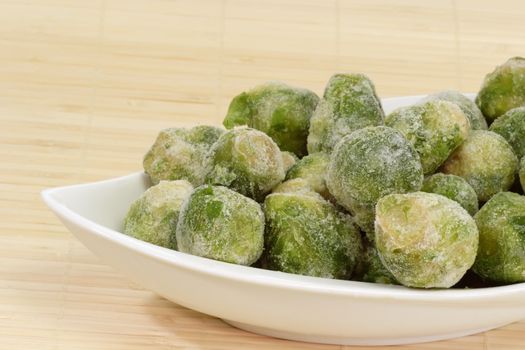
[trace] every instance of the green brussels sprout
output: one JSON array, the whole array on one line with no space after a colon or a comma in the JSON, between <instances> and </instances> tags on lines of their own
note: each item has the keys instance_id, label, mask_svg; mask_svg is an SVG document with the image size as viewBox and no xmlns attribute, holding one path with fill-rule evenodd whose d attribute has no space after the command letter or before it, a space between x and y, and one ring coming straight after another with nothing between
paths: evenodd
<instances>
[{"instance_id":1,"label":"green brussels sprout","mask_svg":"<svg viewBox=\"0 0 525 350\"><path fill-rule=\"evenodd\" d=\"M393 193L402 193L419 191L423 182L423 172L419 157L412 145L397 130L384 126L361 128L345 137L339 142L333 153L328 167L326 180L328 189L340 205L351 212L360 228L367 233L367 237L372 240L373 236L374 209L377 202L381 197Z\"/></svg>"},{"instance_id":2,"label":"green brussels sprout","mask_svg":"<svg viewBox=\"0 0 525 350\"><path fill-rule=\"evenodd\" d=\"M425 192L438 194L446 197L459 203L469 214L473 215L477 212L479 208L477 195L475 191L465 179L461 177L453 175L438 173L426 178L424 181L421 191Z\"/></svg>"},{"instance_id":3,"label":"green brussels sprout","mask_svg":"<svg viewBox=\"0 0 525 350\"><path fill-rule=\"evenodd\" d=\"M441 100L451 102L457 105L463 112L469 120L472 130L484 130L488 129L487 123L482 113L474 102L464 95L457 91L451 90L446 90L428 96L421 101L425 102L437 100Z\"/></svg>"},{"instance_id":4,"label":"green brussels sprout","mask_svg":"<svg viewBox=\"0 0 525 350\"><path fill-rule=\"evenodd\" d=\"M520 182L523 190L525 193L525 158L524 156L521 160L520 164L519 175Z\"/></svg>"},{"instance_id":5,"label":"green brussels sprout","mask_svg":"<svg viewBox=\"0 0 525 350\"><path fill-rule=\"evenodd\" d=\"M326 199L330 199L331 196L326 186L325 176L329 161L330 161L330 155L320 152L318 153L314 153L304 157L295 164L288 172L286 178L287 180L299 178L305 179L313 190L320 194Z\"/></svg>"},{"instance_id":6,"label":"green brussels sprout","mask_svg":"<svg viewBox=\"0 0 525 350\"><path fill-rule=\"evenodd\" d=\"M137 200L132 203L124 220L123 230L126 234L136 238L153 244L172 249L177 249L176 238L176 229L180 210L184 201L188 198L193 189L192 185L185 180L178 180L174 181L163 181L145 191Z\"/></svg>"},{"instance_id":7,"label":"green brussels sprout","mask_svg":"<svg viewBox=\"0 0 525 350\"><path fill-rule=\"evenodd\" d=\"M468 136L470 129L470 125L468 119L458 106L450 102L438 100L410 106L398 108L386 117L385 124L401 132L407 140L411 142L420 157L424 174L433 174L439 167L449 156Z\"/></svg>"},{"instance_id":8,"label":"green brussels sprout","mask_svg":"<svg viewBox=\"0 0 525 350\"><path fill-rule=\"evenodd\" d=\"M384 265L401 284L411 287L424 288L449 288L456 284L473 264L475 260L478 247L478 231L474 219L456 202L438 194L420 192L405 194L394 194L386 196L379 200L376 208L375 241L381 260Z\"/></svg>"},{"instance_id":9,"label":"green brussels sprout","mask_svg":"<svg viewBox=\"0 0 525 350\"><path fill-rule=\"evenodd\" d=\"M356 279L359 281L372 283L385 284L390 284L395 285L399 284L395 278L390 272L383 264L380 258L377 250L373 244L366 244L362 255L361 256L361 260L359 268L360 270Z\"/></svg>"},{"instance_id":10,"label":"green brussels sprout","mask_svg":"<svg viewBox=\"0 0 525 350\"><path fill-rule=\"evenodd\" d=\"M283 167L286 174L290 168L291 169L296 163L299 159L295 154L290 152L284 151L285 152L281 152L283 163Z\"/></svg>"},{"instance_id":11,"label":"green brussels sprout","mask_svg":"<svg viewBox=\"0 0 525 350\"><path fill-rule=\"evenodd\" d=\"M482 112L489 122L492 122L509 110L525 105L525 58L519 57L513 57L502 65L497 67L494 71L486 76L482 86L476 98L476 102Z\"/></svg>"},{"instance_id":12,"label":"green brussels sprout","mask_svg":"<svg viewBox=\"0 0 525 350\"><path fill-rule=\"evenodd\" d=\"M297 179L292 179L281 183L275 187L272 191L272 193L297 193L305 195L313 196L317 198L322 199L319 193L315 192L311 187L309 183L305 179L301 178L295 178Z\"/></svg>"},{"instance_id":13,"label":"green brussels sprout","mask_svg":"<svg viewBox=\"0 0 525 350\"><path fill-rule=\"evenodd\" d=\"M194 190L190 197L184 204L181 210L176 234L179 251L226 262L243 265L250 265L257 261L263 252L264 242L264 214L259 204L251 199L222 186L214 186L204 185Z\"/></svg>"},{"instance_id":14,"label":"green brussels sprout","mask_svg":"<svg viewBox=\"0 0 525 350\"><path fill-rule=\"evenodd\" d=\"M210 149L207 175L205 181L209 184L226 186L244 195L259 201L263 200L265 195L285 178L285 174L281 152L273 140L261 131L244 127L238 127L223 134Z\"/></svg>"},{"instance_id":15,"label":"green brussels sprout","mask_svg":"<svg viewBox=\"0 0 525 350\"><path fill-rule=\"evenodd\" d=\"M338 212L333 205L319 197L294 193L275 193L266 197L264 208L266 220L265 259L266 268L291 273L319 277L342 279L350 277L356 265L361 247L360 235L353 223L350 216Z\"/></svg>"},{"instance_id":16,"label":"green brussels sprout","mask_svg":"<svg viewBox=\"0 0 525 350\"><path fill-rule=\"evenodd\" d=\"M294 153L298 156L306 155L306 143L311 117L319 101L319 97L313 92L306 89L295 88L279 82L269 82L256 87L248 92L244 92L234 98L231 102L226 116L223 123L227 129L243 125L260 130L270 136L282 150Z\"/></svg>"},{"instance_id":17,"label":"green brussels sprout","mask_svg":"<svg viewBox=\"0 0 525 350\"><path fill-rule=\"evenodd\" d=\"M162 180L187 180L194 186L198 186L203 183L205 176L205 164L206 154L212 145L225 130L210 126L197 126L190 129L178 128L171 128L163 130L159 133L156 140L150 149L146 154L143 161L143 166L146 174L148 174L153 184L157 184Z\"/></svg>"},{"instance_id":18,"label":"green brussels sprout","mask_svg":"<svg viewBox=\"0 0 525 350\"><path fill-rule=\"evenodd\" d=\"M515 153L519 158L525 156L525 106L523 107L517 108L510 110L494 121L489 130L497 133L505 138L508 143L512 146Z\"/></svg>"},{"instance_id":19,"label":"green brussels sprout","mask_svg":"<svg viewBox=\"0 0 525 350\"><path fill-rule=\"evenodd\" d=\"M501 192L492 197L480 210L474 217L479 229L479 247L477 257L473 270L481 277L486 280L498 283L508 283L525 282L525 196L509 192Z\"/></svg>"},{"instance_id":20,"label":"green brussels sprout","mask_svg":"<svg viewBox=\"0 0 525 350\"><path fill-rule=\"evenodd\" d=\"M180 136L187 142L196 145L204 145L207 149L213 145L217 140L225 131L224 129L213 126L201 125L199 126L195 126L189 129L181 129L186 131Z\"/></svg>"},{"instance_id":21,"label":"green brussels sprout","mask_svg":"<svg viewBox=\"0 0 525 350\"><path fill-rule=\"evenodd\" d=\"M375 91L374 84L363 74L336 74L331 77L326 87L323 98L312 116L308 138L308 153L324 152L330 153L340 139L354 131L369 126L383 125L384 113L380 101Z\"/></svg>"},{"instance_id":22,"label":"green brussels sprout","mask_svg":"<svg viewBox=\"0 0 525 350\"><path fill-rule=\"evenodd\" d=\"M518 164L518 160L511 147L503 137L491 131L479 130L474 130L470 134L466 141L456 150L444 164L441 170L443 173L456 175L464 178L472 187L477 192L479 202L484 202L488 200L495 194L499 192L508 190L513 184L517 170Z\"/></svg>"}]
</instances>

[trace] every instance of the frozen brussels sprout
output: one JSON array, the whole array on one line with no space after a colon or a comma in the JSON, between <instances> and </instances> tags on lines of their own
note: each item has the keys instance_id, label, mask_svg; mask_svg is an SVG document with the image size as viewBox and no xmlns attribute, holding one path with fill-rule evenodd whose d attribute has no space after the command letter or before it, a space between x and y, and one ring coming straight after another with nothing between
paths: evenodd
<instances>
[{"instance_id":1,"label":"frozen brussels sprout","mask_svg":"<svg viewBox=\"0 0 525 350\"><path fill-rule=\"evenodd\" d=\"M385 124L401 132L407 140L411 142L420 157L424 174L432 174L468 136L470 129L470 125L468 119L458 106L450 102L438 100L410 106L398 108L386 117Z\"/></svg>"},{"instance_id":2,"label":"frozen brussels sprout","mask_svg":"<svg viewBox=\"0 0 525 350\"><path fill-rule=\"evenodd\" d=\"M366 232L369 238L373 239L374 208L379 198L392 193L402 193L419 191L423 182L423 172L419 157L412 145L397 130L383 126L377 127L369 127L356 131L342 139L335 148L328 167L326 180L329 191L334 196L338 203L353 214L357 224Z\"/></svg>"},{"instance_id":3,"label":"frozen brussels sprout","mask_svg":"<svg viewBox=\"0 0 525 350\"><path fill-rule=\"evenodd\" d=\"M330 156L327 153L317 152L304 157L295 164L287 173L286 179L291 179L302 178L306 180L312 189L320 194L325 198L329 199L331 196L327 188L325 179L327 167L330 160Z\"/></svg>"},{"instance_id":4,"label":"frozen brussels sprout","mask_svg":"<svg viewBox=\"0 0 525 350\"><path fill-rule=\"evenodd\" d=\"M320 277L342 279L348 278L356 266L361 246L360 236L350 217L337 211L333 205L319 197L305 195L298 193L275 193L266 197L264 208L266 221L265 256L266 268L297 274Z\"/></svg>"},{"instance_id":5,"label":"frozen brussels sprout","mask_svg":"<svg viewBox=\"0 0 525 350\"><path fill-rule=\"evenodd\" d=\"M459 176L464 178L472 187L476 191L479 201L484 202L498 192L508 190L514 182L518 164L518 160L511 147L503 137L491 131L479 130L473 130L470 134L466 141L458 148L444 164L442 168L442 172Z\"/></svg>"},{"instance_id":6,"label":"frozen brussels sprout","mask_svg":"<svg viewBox=\"0 0 525 350\"><path fill-rule=\"evenodd\" d=\"M508 283L525 282L525 196L509 192L501 192L492 197L480 210L474 217L479 229L479 249L473 269L479 276L486 280L498 283Z\"/></svg>"},{"instance_id":7,"label":"frozen brussels sprout","mask_svg":"<svg viewBox=\"0 0 525 350\"><path fill-rule=\"evenodd\" d=\"M194 186L198 186L203 183L205 175L205 164L206 154L212 145L225 130L210 126L197 126L190 129L178 128L171 128L163 130L158 135L156 140L150 149L146 154L143 161L143 166L145 171L150 177L153 184L157 184L162 180L187 180Z\"/></svg>"},{"instance_id":8,"label":"frozen brussels sprout","mask_svg":"<svg viewBox=\"0 0 525 350\"><path fill-rule=\"evenodd\" d=\"M390 272L383 264L376 249L373 244L366 244L365 248L361 256L361 260L359 268L360 270L357 277L357 280L364 282L384 284L399 284L394 277Z\"/></svg>"},{"instance_id":9,"label":"frozen brussels sprout","mask_svg":"<svg viewBox=\"0 0 525 350\"><path fill-rule=\"evenodd\" d=\"M183 206L180 215L176 234L179 251L231 263L243 265L250 265L257 261L262 253L264 244L264 215L260 206L257 202L225 187L204 185L195 189Z\"/></svg>"},{"instance_id":10,"label":"frozen brussels sprout","mask_svg":"<svg viewBox=\"0 0 525 350\"><path fill-rule=\"evenodd\" d=\"M521 160L520 164L519 175L520 182L523 190L525 193L525 158L524 156Z\"/></svg>"},{"instance_id":11,"label":"frozen brussels sprout","mask_svg":"<svg viewBox=\"0 0 525 350\"><path fill-rule=\"evenodd\" d=\"M441 100L451 102L457 105L463 112L469 120L472 129L477 130L486 130L488 127L485 118L482 113L474 102L459 92L452 90L446 90L428 96L421 102L425 102L437 100Z\"/></svg>"},{"instance_id":12,"label":"frozen brussels sprout","mask_svg":"<svg viewBox=\"0 0 525 350\"><path fill-rule=\"evenodd\" d=\"M474 219L458 203L440 195L422 192L405 194L394 194L386 196L379 200L376 208L375 241L381 260L385 266L401 284L411 287L424 288L449 288L456 284L473 264L475 260L478 247L478 231Z\"/></svg>"},{"instance_id":13,"label":"frozen brussels sprout","mask_svg":"<svg viewBox=\"0 0 525 350\"><path fill-rule=\"evenodd\" d=\"M228 131L221 136L210 150L206 183L216 185L223 185L260 202L268 192L285 178L285 174L281 152L273 140L261 131L244 127L240 127Z\"/></svg>"},{"instance_id":14,"label":"frozen brussels sprout","mask_svg":"<svg viewBox=\"0 0 525 350\"><path fill-rule=\"evenodd\" d=\"M286 152L281 152L282 155L283 165L285 173L289 171L288 170L292 168L299 159L298 158L294 153L288 152L284 151Z\"/></svg>"},{"instance_id":15,"label":"frozen brussels sprout","mask_svg":"<svg viewBox=\"0 0 525 350\"><path fill-rule=\"evenodd\" d=\"M313 196L317 198L322 199L319 193L315 192L311 187L307 180L300 178L288 180L283 182L275 187L272 191L272 193L297 193L305 195Z\"/></svg>"},{"instance_id":16,"label":"frozen brussels sprout","mask_svg":"<svg viewBox=\"0 0 525 350\"><path fill-rule=\"evenodd\" d=\"M292 152L299 156L306 155L306 143L311 116L319 101L319 97L314 93L306 89L295 88L279 82L269 82L242 93L232 100L223 123L226 128L230 129L236 126L245 125L259 130L270 136L282 150Z\"/></svg>"},{"instance_id":17,"label":"frozen brussels sprout","mask_svg":"<svg viewBox=\"0 0 525 350\"><path fill-rule=\"evenodd\" d=\"M184 201L188 198L193 189L192 185L185 180L178 180L174 181L162 181L158 184L149 188L135 201L131 205L124 221L123 232L138 239L157 245L172 249L177 249L176 238L176 229L180 210Z\"/></svg>"},{"instance_id":18,"label":"frozen brussels sprout","mask_svg":"<svg viewBox=\"0 0 525 350\"><path fill-rule=\"evenodd\" d=\"M479 208L477 195L475 191L466 180L458 176L447 174L438 173L426 178L424 181L421 191L431 193L442 195L459 203L469 214L473 215L477 212Z\"/></svg>"},{"instance_id":19,"label":"frozen brussels sprout","mask_svg":"<svg viewBox=\"0 0 525 350\"><path fill-rule=\"evenodd\" d=\"M510 59L502 65L497 67L494 71L486 76L480 91L477 96L476 102L482 112L490 123L508 111L515 108L525 105L525 58L519 57L510 58Z\"/></svg>"},{"instance_id":20,"label":"frozen brussels sprout","mask_svg":"<svg viewBox=\"0 0 525 350\"><path fill-rule=\"evenodd\" d=\"M330 153L340 139L354 131L365 127L383 125L384 113L373 84L364 74L337 74L332 76L327 85L322 99L312 116L308 138L308 153L325 152Z\"/></svg>"},{"instance_id":21,"label":"frozen brussels sprout","mask_svg":"<svg viewBox=\"0 0 525 350\"><path fill-rule=\"evenodd\" d=\"M525 156L525 106L523 107L517 108L510 110L494 121L489 130L495 132L504 137L513 148L514 151L518 158Z\"/></svg>"}]
</instances>

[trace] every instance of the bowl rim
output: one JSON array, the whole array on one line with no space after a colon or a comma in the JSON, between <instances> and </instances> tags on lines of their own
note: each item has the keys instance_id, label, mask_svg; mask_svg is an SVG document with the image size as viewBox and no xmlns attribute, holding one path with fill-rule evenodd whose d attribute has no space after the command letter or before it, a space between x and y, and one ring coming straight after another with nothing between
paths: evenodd
<instances>
[{"instance_id":1,"label":"bowl rim","mask_svg":"<svg viewBox=\"0 0 525 350\"><path fill-rule=\"evenodd\" d=\"M71 222L86 231L99 237L125 247L137 253L165 264L177 266L193 272L215 277L220 277L232 281L282 289L336 296L373 299L385 299L417 302L464 303L475 303L481 301L496 300L500 303L508 297L509 304L515 301L510 298L519 295L525 296L525 282L503 286L471 289L418 289L401 286L378 284L347 280L337 280L299 275L246 266L237 265L188 254L151 244L129 236L88 219L66 206L56 195L81 188L107 186L139 177L144 178L148 175L141 171L123 176L105 180L46 189L41 192L42 198L48 207L53 210L60 219Z\"/></svg>"}]
</instances>

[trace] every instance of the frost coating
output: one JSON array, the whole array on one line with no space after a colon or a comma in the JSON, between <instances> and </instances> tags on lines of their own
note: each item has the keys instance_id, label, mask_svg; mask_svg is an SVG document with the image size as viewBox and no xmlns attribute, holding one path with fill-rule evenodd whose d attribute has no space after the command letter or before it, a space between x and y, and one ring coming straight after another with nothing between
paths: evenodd
<instances>
[{"instance_id":1,"label":"frost coating","mask_svg":"<svg viewBox=\"0 0 525 350\"><path fill-rule=\"evenodd\" d=\"M425 174L432 174L468 136L470 129L470 125L468 119L458 106L450 102L437 100L411 106L398 108L386 117L385 124L401 132L409 142L410 141L418 153L422 164L423 170Z\"/></svg>"},{"instance_id":2,"label":"frost coating","mask_svg":"<svg viewBox=\"0 0 525 350\"><path fill-rule=\"evenodd\" d=\"M519 57L511 58L502 65L496 67L492 73L487 74L476 99L477 104L489 123L495 120L500 116L512 109L525 105L525 58Z\"/></svg>"},{"instance_id":3,"label":"frost coating","mask_svg":"<svg viewBox=\"0 0 525 350\"><path fill-rule=\"evenodd\" d=\"M421 188L423 181L423 173L418 154L401 133L389 127L380 126L366 128L356 131L342 139L336 147L331 157L327 172L326 182L329 190L339 204L351 212L357 223L367 234L369 238L373 239L374 208L379 198L392 193L404 193L417 191Z\"/></svg>"},{"instance_id":4,"label":"frost coating","mask_svg":"<svg viewBox=\"0 0 525 350\"><path fill-rule=\"evenodd\" d=\"M494 195L499 192L508 190L512 186L517 172L518 160L511 147L505 139L494 132L481 130L476 130L471 132L468 138L450 157L444 164L441 170L444 173L456 175L464 178L472 187L477 192L479 202L484 202L490 199Z\"/></svg>"},{"instance_id":5,"label":"frost coating","mask_svg":"<svg viewBox=\"0 0 525 350\"><path fill-rule=\"evenodd\" d=\"M479 208L477 195L475 191L466 180L458 176L439 173L431 176L425 179L421 191L425 192L438 194L446 197L459 203L469 214L473 215L477 212Z\"/></svg>"},{"instance_id":6,"label":"frost coating","mask_svg":"<svg viewBox=\"0 0 525 350\"><path fill-rule=\"evenodd\" d=\"M325 180L326 172L330 159L330 155L320 152L318 153L314 153L304 157L295 164L288 172L286 178L287 180L299 178L305 179L313 190L322 195L324 198L329 199L332 197L327 189Z\"/></svg>"},{"instance_id":7,"label":"frost coating","mask_svg":"<svg viewBox=\"0 0 525 350\"><path fill-rule=\"evenodd\" d=\"M267 82L237 96L231 101L228 111L223 123L226 128L230 129L236 126L246 125L264 132L272 138L283 151L288 151L300 156L306 155L306 142L311 116L319 101L319 97L310 90L292 87L280 82Z\"/></svg>"},{"instance_id":8,"label":"frost coating","mask_svg":"<svg viewBox=\"0 0 525 350\"><path fill-rule=\"evenodd\" d=\"M405 194L392 194L380 199L376 207L375 240L380 258L384 265L395 277L399 282L406 286L421 288L449 288L456 284L473 264L475 260L478 247L478 231L474 219L458 203L440 195L422 192Z\"/></svg>"},{"instance_id":9,"label":"frost coating","mask_svg":"<svg viewBox=\"0 0 525 350\"><path fill-rule=\"evenodd\" d=\"M257 202L227 188L220 186L203 185L195 190L184 204L180 214L177 230L178 249L182 252L240 265L251 265L262 255L264 240L264 217L261 207Z\"/></svg>"},{"instance_id":10,"label":"frost coating","mask_svg":"<svg viewBox=\"0 0 525 350\"><path fill-rule=\"evenodd\" d=\"M519 175L520 182L523 190L525 193L525 158L524 156L521 160L520 164Z\"/></svg>"},{"instance_id":11,"label":"frost coating","mask_svg":"<svg viewBox=\"0 0 525 350\"><path fill-rule=\"evenodd\" d=\"M523 107L517 108L510 110L494 121L489 130L497 133L505 138L508 143L512 146L515 153L519 158L525 156L525 106Z\"/></svg>"},{"instance_id":12,"label":"frost coating","mask_svg":"<svg viewBox=\"0 0 525 350\"><path fill-rule=\"evenodd\" d=\"M172 249L177 249L176 238L175 234L180 210L183 203L193 190L192 184L184 180L179 180L175 181L162 181L158 184L149 188L131 205L124 221L123 232L138 239L157 245Z\"/></svg>"},{"instance_id":13,"label":"frost coating","mask_svg":"<svg viewBox=\"0 0 525 350\"><path fill-rule=\"evenodd\" d=\"M297 274L320 277L343 279L350 277L356 265L361 246L359 233L349 216L338 212L333 205L323 199L298 193L275 193L268 196L265 201L264 208L266 219L266 237L265 242L266 252L265 256L267 267L271 269Z\"/></svg>"},{"instance_id":14,"label":"frost coating","mask_svg":"<svg viewBox=\"0 0 525 350\"><path fill-rule=\"evenodd\" d=\"M421 101L422 103L430 101L441 100L450 102L456 104L463 112L469 120L472 130L486 130L488 127L485 118L475 103L465 96L458 91L450 90L446 90L428 96Z\"/></svg>"},{"instance_id":15,"label":"frost coating","mask_svg":"<svg viewBox=\"0 0 525 350\"><path fill-rule=\"evenodd\" d=\"M340 139L354 131L365 127L383 125L384 114L380 101L376 94L374 85L364 74L336 74L331 77L326 87L323 98L317 107L312 117L308 138L308 153L325 152L330 153Z\"/></svg>"},{"instance_id":16,"label":"frost coating","mask_svg":"<svg viewBox=\"0 0 525 350\"><path fill-rule=\"evenodd\" d=\"M143 161L143 166L145 171L150 177L153 184L157 184L162 180L187 180L195 186L199 186L203 183L205 175L205 164L206 154L211 146L225 130L210 126L197 126L190 129L178 128L171 128L162 130L158 135L154 143L150 149L146 154Z\"/></svg>"},{"instance_id":17,"label":"frost coating","mask_svg":"<svg viewBox=\"0 0 525 350\"><path fill-rule=\"evenodd\" d=\"M525 282L525 197L512 192L501 192L490 199L474 217L479 229L480 238L478 254L473 269L478 275L487 280L499 283L508 283Z\"/></svg>"},{"instance_id":18,"label":"frost coating","mask_svg":"<svg viewBox=\"0 0 525 350\"><path fill-rule=\"evenodd\" d=\"M206 183L216 185L222 185L261 202L265 195L285 178L285 174L281 152L273 140L265 134L257 130L244 127L240 127L228 131L222 135L210 150Z\"/></svg>"},{"instance_id":19,"label":"frost coating","mask_svg":"<svg viewBox=\"0 0 525 350\"><path fill-rule=\"evenodd\" d=\"M297 156L293 153L285 151L286 152L281 152L283 163L283 165L285 173L294 166L295 163L299 160Z\"/></svg>"}]
</instances>

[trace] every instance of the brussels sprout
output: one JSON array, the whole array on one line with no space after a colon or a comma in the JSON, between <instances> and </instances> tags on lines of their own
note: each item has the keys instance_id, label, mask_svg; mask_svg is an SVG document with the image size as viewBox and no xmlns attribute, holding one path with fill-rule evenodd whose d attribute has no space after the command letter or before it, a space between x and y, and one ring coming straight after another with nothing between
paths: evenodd
<instances>
[{"instance_id":1,"label":"brussels sprout","mask_svg":"<svg viewBox=\"0 0 525 350\"><path fill-rule=\"evenodd\" d=\"M313 196L317 198L322 199L319 193L315 192L311 187L307 180L300 178L288 180L276 186L272 191L272 193L297 193L305 195Z\"/></svg>"},{"instance_id":2,"label":"brussels sprout","mask_svg":"<svg viewBox=\"0 0 525 350\"><path fill-rule=\"evenodd\" d=\"M470 125L468 119L458 106L450 102L437 100L439 101L431 101L421 104L398 108L386 117L385 124L401 132L407 140L411 142L420 157L424 173L431 175L468 136L470 129Z\"/></svg>"},{"instance_id":3,"label":"brussels sprout","mask_svg":"<svg viewBox=\"0 0 525 350\"><path fill-rule=\"evenodd\" d=\"M478 255L473 270L484 279L498 283L508 283L525 282L525 197L512 192L501 192L492 197L480 210L475 216L480 236Z\"/></svg>"},{"instance_id":4,"label":"brussels sprout","mask_svg":"<svg viewBox=\"0 0 525 350\"><path fill-rule=\"evenodd\" d=\"M124 221L123 232L138 239L157 245L172 249L177 249L176 238L176 229L180 210L184 201L189 196L193 189L190 183L184 180L179 180L175 181L162 181L158 184L149 188L135 201L131 205Z\"/></svg>"},{"instance_id":5,"label":"brussels sprout","mask_svg":"<svg viewBox=\"0 0 525 350\"><path fill-rule=\"evenodd\" d=\"M286 152L281 152L283 162L283 166L285 173L294 166L297 161L299 160L297 156L293 153L285 151Z\"/></svg>"},{"instance_id":6,"label":"brussels sprout","mask_svg":"<svg viewBox=\"0 0 525 350\"><path fill-rule=\"evenodd\" d=\"M520 182L523 190L525 193L525 158L524 156L521 160L520 164L519 175Z\"/></svg>"},{"instance_id":7,"label":"brussels sprout","mask_svg":"<svg viewBox=\"0 0 525 350\"><path fill-rule=\"evenodd\" d=\"M181 129L185 131L182 137L185 141L194 145L203 145L207 149L213 145L217 140L225 131L224 129L217 127L211 126L202 125L198 126L195 126L189 129Z\"/></svg>"},{"instance_id":8,"label":"brussels sprout","mask_svg":"<svg viewBox=\"0 0 525 350\"><path fill-rule=\"evenodd\" d=\"M457 202L472 215L473 215L477 212L479 208L477 195L475 191L466 180L458 176L439 173L431 176L425 179L421 191L442 195Z\"/></svg>"},{"instance_id":9,"label":"brussels sprout","mask_svg":"<svg viewBox=\"0 0 525 350\"><path fill-rule=\"evenodd\" d=\"M444 164L442 168L442 172L459 176L464 178L472 187L476 191L479 201L484 202L491 198L495 193L508 190L513 184L517 170L518 162L517 158L513 152L512 148L504 138L494 132L481 130L476 130L471 132L467 139L451 156Z\"/></svg>"},{"instance_id":10,"label":"brussels sprout","mask_svg":"<svg viewBox=\"0 0 525 350\"><path fill-rule=\"evenodd\" d=\"M493 72L487 75L479 92L476 99L477 104L489 122L493 121L511 109L525 105L525 58L519 57L511 58L502 65L497 67Z\"/></svg>"},{"instance_id":11,"label":"brussels sprout","mask_svg":"<svg viewBox=\"0 0 525 350\"><path fill-rule=\"evenodd\" d=\"M181 209L176 235L179 251L226 262L244 265L250 265L257 261L263 251L264 241L264 215L260 206L257 202L225 187L204 185L195 189Z\"/></svg>"},{"instance_id":12,"label":"brussels sprout","mask_svg":"<svg viewBox=\"0 0 525 350\"><path fill-rule=\"evenodd\" d=\"M266 219L265 259L267 268L291 273L319 277L343 279L349 277L356 265L361 246L360 235L349 216L338 212L333 205L319 197L305 195L298 193L275 193L266 197L264 208Z\"/></svg>"},{"instance_id":13,"label":"brussels sprout","mask_svg":"<svg viewBox=\"0 0 525 350\"><path fill-rule=\"evenodd\" d=\"M491 125L489 130L497 133L505 138L508 143L512 146L515 153L519 158L525 156L525 106L523 107L517 108L510 110L500 117Z\"/></svg>"},{"instance_id":14,"label":"brussels sprout","mask_svg":"<svg viewBox=\"0 0 525 350\"><path fill-rule=\"evenodd\" d=\"M214 143L225 130L210 126L197 126L190 129L178 128L170 128L161 131L156 140L150 149L146 154L143 161L143 166L145 171L150 177L153 184L157 184L162 180L188 180L193 186L198 186L203 183L205 175L205 162L206 154L213 143Z\"/></svg>"},{"instance_id":15,"label":"brussels sprout","mask_svg":"<svg viewBox=\"0 0 525 350\"><path fill-rule=\"evenodd\" d=\"M244 127L240 127L228 131L222 135L212 147L209 154L209 167L206 178L206 183L226 186L240 193L260 202L268 192L285 178L285 174L281 152L273 140L265 134L257 130Z\"/></svg>"},{"instance_id":16,"label":"brussels sprout","mask_svg":"<svg viewBox=\"0 0 525 350\"><path fill-rule=\"evenodd\" d=\"M374 208L379 198L392 193L403 193L417 191L421 188L423 181L423 172L418 154L400 132L388 127L379 126L377 127L369 127L356 131L342 139L336 147L333 153L328 167L326 180L329 191L334 196L338 203L353 214L358 225L367 233L367 237L373 239Z\"/></svg>"},{"instance_id":17,"label":"brussels sprout","mask_svg":"<svg viewBox=\"0 0 525 350\"><path fill-rule=\"evenodd\" d=\"M469 120L472 130L486 130L488 127L485 118L475 103L464 95L457 91L450 90L446 90L428 96L421 101L426 102L430 101L441 100L451 102L457 105L463 112Z\"/></svg>"},{"instance_id":18,"label":"brussels sprout","mask_svg":"<svg viewBox=\"0 0 525 350\"><path fill-rule=\"evenodd\" d=\"M330 158L328 154L319 152L306 156L297 162L287 173L286 179L291 179L302 178L306 180L312 189L320 194L326 199L330 199L331 196L327 189L325 180L326 172Z\"/></svg>"},{"instance_id":19,"label":"brussels sprout","mask_svg":"<svg viewBox=\"0 0 525 350\"><path fill-rule=\"evenodd\" d=\"M377 250L373 244L366 244L362 256L361 254L360 270L358 275L356 279L363 282L375 283L384 284L399 284L393 275L388 270L383 264L380 258Z\"/></svg>"},{"instance_id":20,"label":"brussels sprout","mask_svg":"<svg viewBox=\"0 0 525 350\"><path fill-rule=\"evenodd\" d=\"M384 114L380 101L376 94L373 83L363 74L335 74L329 81L325 90L323 99L317 107L312 117L308 138L308 153L325 152L330 153L340 139L354 131L365 127L383 125Z\"/></svg>"},{"instance_id":21,"label":"brussels sprout","mask_svg":"<svg viewBox=\"0 0 525 350\"><path fill-rule=\"evenodd\" d=\"M381 260L385 266L401 284L411 287L424 288L448 288L456 284L473 264L475 260L478 247L478 231L474 219L458 203L440 195L422 192L405 194L394 194L386 196L379 200L376 208L375 241Z\"/></svg>"},{"instance_id":22,"label":"brussels sprout","mask_svg":"<svg viewBox=\"0 0 525 350\"><path fill-rule=\"evenodd\" d=\"M319 101L319 97L314 93L308 90L292 87L279 82L269 82L242 93L232 100L223 123L226 128L230 129L236 126L245 125L259 130L270 136L282 150L292 152L299 156L306 155L306 142L311 116Z\"/></svg>"}]
</instances>

